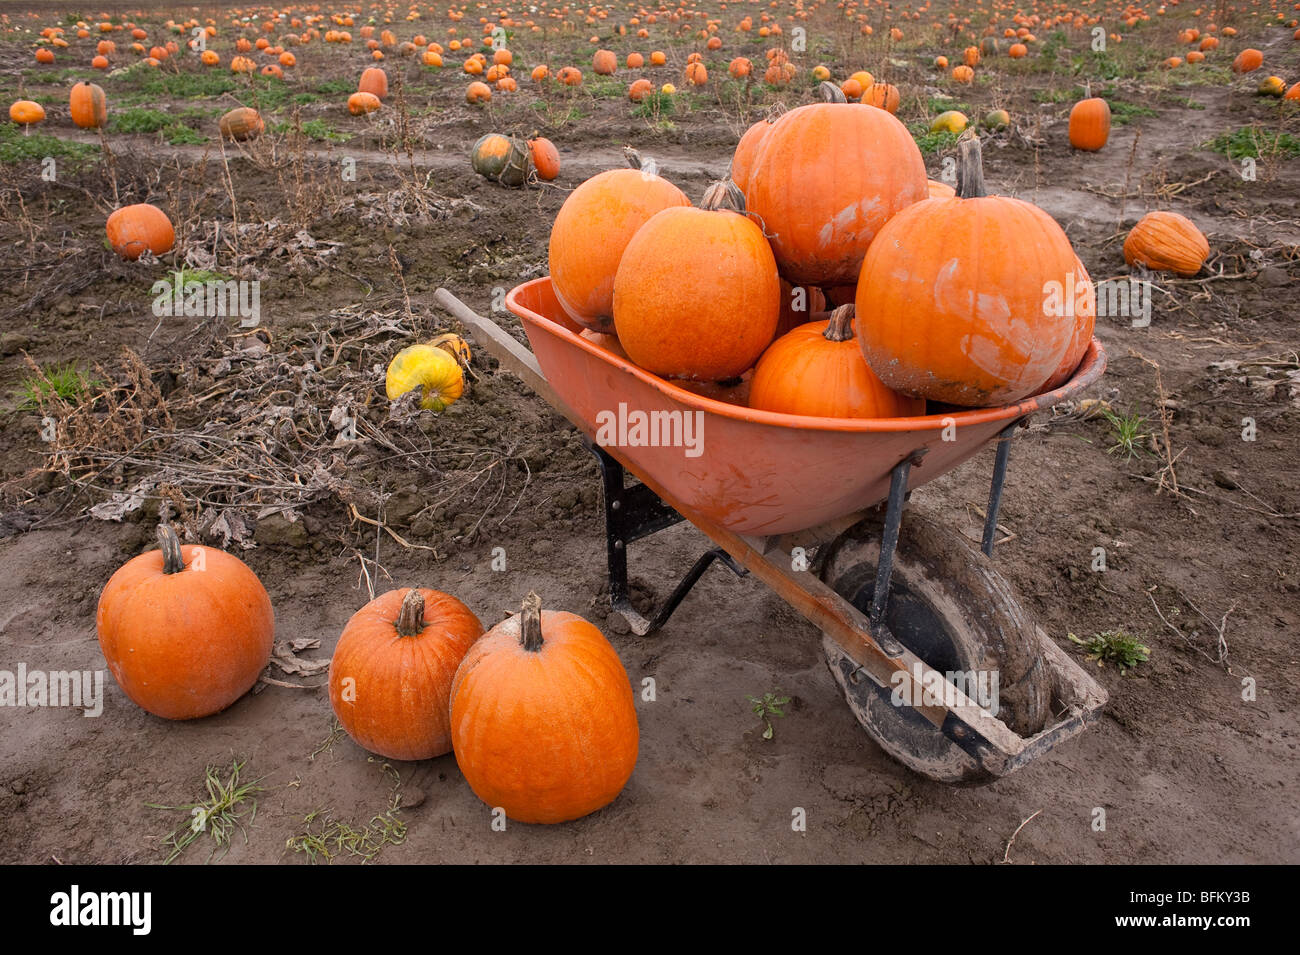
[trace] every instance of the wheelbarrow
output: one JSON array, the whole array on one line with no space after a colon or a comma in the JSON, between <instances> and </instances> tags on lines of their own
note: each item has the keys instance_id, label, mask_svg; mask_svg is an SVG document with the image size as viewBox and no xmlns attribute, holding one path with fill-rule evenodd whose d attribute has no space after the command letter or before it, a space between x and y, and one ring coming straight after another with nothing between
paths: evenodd
<instances>
[{"instance_id":1,"label":"wheelbarrow","mask_svg":"<svg viewBox=\"0 0 1300 955\"><path fill-rule=\"evenodd\" d=\"M1008 774L1082 731L1107 702L1104 690L1035 624L991 562L1013 431L1032 413L1076 394L1102 376L1107 357L1095 338L1070 381L1056 389L1008 406L973 410L930 406L926 416L886 419L838 419L796 416L757 410L706 397L659 378L580 336L557 302L548 276L517 286L504 301L526 330L531 352L495 322L476 313L443 288L433 299L468 328L479 345L577 426L598 461L603 485L610 602L638 636L659 631L713 561L740 575L754 574L821 631L828 664L858 722L883 749L919 774L949 783L990 781ZM963 537L905 507L910 491L958 466L992 441L998 443L980 551ZM631 544L686 519L713 542L657 611L644 616L629 601L627 550ZM685 439L687 415L696 428L692 443L654 440L655 435L622 427L627 421L653 422Z\"/></svg>"}]
</instances>

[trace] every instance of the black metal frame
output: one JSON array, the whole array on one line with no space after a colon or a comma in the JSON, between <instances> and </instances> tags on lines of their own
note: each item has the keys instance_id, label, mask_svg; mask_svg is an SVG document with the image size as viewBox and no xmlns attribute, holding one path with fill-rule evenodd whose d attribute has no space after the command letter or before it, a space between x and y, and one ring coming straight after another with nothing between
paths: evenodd
<instances>
[{"instance_id":1,"label":"black metal frame","mask_svg":"<svg viewBox=\"0 0 1300 955\"><path fill-rule=\"evenodd\" d=\"M630 543L682 522L685 518L642 483L626 484L626 471L623 465L590 440L583 441L598 461L602 477L611 609L623 615L634 633L644 636L659 631L714 560L720 561L739 577L749 572L720 547L702 554L678 584L666 602L647 618L631 605L628 583L627 548ZM893 564L911 468L918 465L928 449L920 448L893 466L872 603L868 614L874 636L887 648L896 643L884 625ZM999 432L981 549L991 559L996 539L998 517L1009 461L1010 441L1019 419Z\"/></svg>"}]
</instances>

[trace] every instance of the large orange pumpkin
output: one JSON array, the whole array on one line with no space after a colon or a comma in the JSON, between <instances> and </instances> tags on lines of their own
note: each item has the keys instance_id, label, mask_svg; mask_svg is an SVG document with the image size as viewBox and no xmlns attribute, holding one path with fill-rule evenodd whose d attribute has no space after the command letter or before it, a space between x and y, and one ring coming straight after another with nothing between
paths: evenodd
<instances>
[{"instance_id":1,"label":"large orange pumpkin","mask_svg":"<svg viewBox=\"0 0 1300 955\"><path fill-rule=\"evenodd\" d=\"M354 614L345 627L334 652L329 671L329 699L340 724L361 747L385 757L404 760L429 759L452 751L449 714L451 684L457 668L469 648L485 631L475 614L457 598L432 589L394 589L372 600Z\"/></svg>"},{"instance_id":2,"label":"large orange pumpkin","mask_svg":"<svg viewBox=\"0 0 1300 955\"><path fill-rule=\"evenodd\" d=\"M759 121L750 126L740 138L731 160L730 177L743 191L746 187L749 175L759 148L778 117L774 116Z\"/></svg>"},{"instance_id":3,"label":"large orange pumpkin","mask_svg":"<svg viewBox=\"0 0 1300 955\"><path fill-rule=\"evenodd\" d=\"M106 99L103 89L97 85L86 81L80 81L72 87L69 96L70 114L74 124L81 128L98 128L103 126L106 120Z\"/></svg>"},{"instance_id":4,"label":"large orange pumpkin","mask_svg":"<svg viewBox=\"0 0 1300 955\"><path fill-rule=\"evenodd\" d=\"M760 143L744 189L747 208L759 217L769 238L782 275L794 283L822 286L856 282L862 261L876 234L894 214L927 196L927 177L921 153L906 127L890 113L868 105L831 102L801 106L780 117Z\"/></svg>"},{"instance_id":5,"label":"large orange pumpkin","mask_svg":"<svg viewBox=\"0 0 1300 955\"><path fill-rule=\"evenodd\" d=\"M363 71L359 80L358 91L371 93L382 101L388 96L388 84L386 72L381 67L370 67Z\"/></svg>"},{"instance_id":6,"label":"large orange pumpkin","mask_svg":"<svg viewBox=\"0 0 1300 955\"><path fill-rule=\"evenodd\" d=\"M666 208L691 205L688 199L677 187L647 169L622 169L603 172L582 183L564 202L551 229L548 253L549 267L556 297L568 315L584 327L607 333L613 330L614 277L625 248L638 229L655 214Z\"/></svg>"},{"instance_id":7,"label":"large orange pumpkin","mask_svg":"<svg viewBox=\"0 0 1300 955\"><path fill-rule=\"evenodd\" d=\"M106 223L106 234L112 248L124 259L135 261L147 250L161 256L172 249L175 239L174 229L167 215L155 206L145 203L140 203L119 208L110 215Z\"/></svg>"},{"instance_id":8,"label":"large orange pumpkin","mask_svg":"<svg viewBox=\"0 0 1300 955\"><path fill-rule=\"evenodd\" d=\"M1061 296L1074 283L1077 258L1061 227L1042 209L1018 199L984 194L978 137L968 131L959 142L959 190L955 198L932 198L903 210L886 225L866 256L857 288L857 334L866 361L887 386L905 394L959 405L980 407L1004 404L1036 393L1060 365L1075 333L1074 316L1064 307L1050 308L1052 288Z\"/></svg>"},{"instance_id":9,"label":"large orange pumpkin","mask_svg":"<svg viewBox=\"0 0 1300 955\"><path fill-rule=\"evenodd\" d=\"M1124 260L1131 266L1140 265L1155 271L1169 271L1180 275L1191 276L1199 272L1209 255L1209 246L1206 237L1189 219L1177 213L1156 210L1143 216L1126 237L1123 247Z\"/></svg>"},{"instance_id":10,"label":"large orange pumpkin","mask_svg":"<svg viewBox=\"0 0 1300 955\"><path fill-rule=\"evenodd\" d=\"M1097 96L1078 101L1071 109L1068 124L1068 136L1070 144L1073 148L1088 151L1098 151L1106 145L1109 135L1111 120L1111 111L1105 100Z\"/></svg>"},{"instance_id":11,"label":"large orange pumpkin","mask_svg":"<svg viewBox=\"0 0 1300 955\"><path fill-rule=\"evenodd\" d=\"M639 728L629 678L616 652L596 627L572 613L542 610L537 594L529 593L520 612L497 625L469 649L452 683L450 712L452 741L457 763L474 793L488 806L501 808L509 818L525 823L557 823L580 818L612 803L628 782L637 761Z\"/></svg>"},{"instance_id":12,"label":"large orange pumpkin","mask_svg":"<svg viewBox=\"0 0 1300 955\"><path fill-rule=\"evenodd\" d=\"M734 184L720 181L709 188L700 207L669 208L656 214L631 237L620 261L614 282L613 311L618 339L634 363L662 377L714 381L736 378L753 365L773 338L780 312L781 294L775 259L761 228L743 214L743 196Z\"/></svg>"},{"instance_id":13,"label":"large orange pumpkin","mask_svg":"<svg viewBox=\"0 0 1300 955\"><path fill-rule=\"evenodd\" d=\"M1096 312L1096 293L1088 272L1082 262L1076 258L1075 282L1072 290L1064 290L1073 296L1074 329L1071 341L1056 371L1043 386L1042 391L1048 391L1057 388L1069 381L1087 350L1094 332Z\"/></svg>"},{"instance_id":14,"label":"large orange pumpkin","mask_svg":"<svg viewBox=\"0 0 1300 955\"><path fill-rule=\"evenodd\" d=\"M95 618L100 646L112 674L127 696L148 712L167 719L193 719L224 710L252 688L271 656L274 633L274 615L270 599L256 575L240 559L214 548L181 545L174 531L164 524L158 529L161 548L131 559L111 576L100 597Z\"/></svg>"},{"instance_id":15,"label":"large orange pumpkin","mask_svg":"<svg viewBox=\"0 0 1300 955\"><path fill-rule=\"evenodd\" d=\"M901 395L886 387L866 363L853 333L854 305L836 307L829 320L806 323L776 340L765 352L755 368L749 394L749 406L757 409L790 414L840 418L870 418L924 415L925 400Z\"/></svg>"},{"instance_id":16,"label":"large orange pumpkin","mask_svg":"<svg viewBox=\"0 0 1300 955\"><path fill-rule=\"evenodd\" d=\"M1257 49L1248 48L1241 51L1234 60L1232 64L1232 70L1236 73L1249 73L1261 68L1263 64L1263 53Z\"/></svg>"}]
</instances>

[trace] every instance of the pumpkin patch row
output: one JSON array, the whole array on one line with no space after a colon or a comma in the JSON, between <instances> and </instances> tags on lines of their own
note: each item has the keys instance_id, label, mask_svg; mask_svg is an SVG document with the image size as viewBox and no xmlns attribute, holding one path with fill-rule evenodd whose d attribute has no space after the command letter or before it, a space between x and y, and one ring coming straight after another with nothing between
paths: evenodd
<instances>
[{"instance_id":1,"label":"pumpkin patch row","mask_svg":"<svg viewBox=\"0 0 1300 955\"><path fill-rule=\"evenodd\" d=\"M543 609L540 597L530 592L519 612L486 632L475 613L456 597L429 588L390 590L359 609L344 627L330 664L328 686L331 706L342 727L363 748L390 759L425 760L453 753L472 791L489 806L502 808L511 820L555 824L582 817L612 802L627 784L637 761L639 729L630 681L616 652L597 628L574 614ZM276 614L259 578L237 557L213 548L183 545L170 525L158 527L160 548L134 557L114 573L101 593L95 620L99 643L113 678L132 701L154 716L175 720L201 719L228 708L252 688L272 655Z\"/></svg>"}]
</instances>

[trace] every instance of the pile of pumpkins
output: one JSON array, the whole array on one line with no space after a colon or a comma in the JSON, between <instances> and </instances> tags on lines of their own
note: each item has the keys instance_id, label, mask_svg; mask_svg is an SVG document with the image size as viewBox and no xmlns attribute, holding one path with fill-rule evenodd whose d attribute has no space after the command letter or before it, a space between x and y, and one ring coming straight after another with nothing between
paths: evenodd
<instances>
[{"instance_id":1,"label":"pile of pumpkins","mask_svg":"<svg viewBox=\"0 0 1300 955\"><path fill-rule=\"evenodd\" d=\"M348 734L365 749L394 760L425 760L452 752L472 791L489 806L522 823L556 823L580 818L612 802L630 779L638 755L639 729L630 681L618 655L596 627L573 613L545 610L535 592L523 599L521 610L486 632L478 617L458 598L428 588L390 590L359 609L344 627L330 665L328 687L333 711ZM161 547L133 558L115 572L100 595L96 621L100 646L114 679L132 701L155 716L175 720L203 718L224 710L252 688L271 658L276 620L269 596L254 572L235 556L213 548L184 545L165 522L157 529Z\"/></svg>"},{"instance_id":2,"label":"pile of pumpkins","mask_svg":"<svg viewBox=\"0 0 1300 955\"><path fill-rule=\"evenodd\" d=\"M643 369L701 394L766 411L844 418L879 418L925 414L925 400L963 407L1000 406L1056 387L1068 380L1091 342L1095 305L1088 274L1059 225L1042 209L1019 199L984 194L978 137L964 134L956 195L928 180L920 150L904 125L885 109L844 100L829 82L825 99L755 124L742 136L732 160L730 179L711 186L697 207L669 181L644 169L609 170L584 182L564 202L551 231L548 261L555 295L581 336ZM1057 313L1046 307L1051 287L1079 290L1079 301Z\"/></svg>"}]
</instances>

